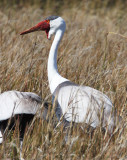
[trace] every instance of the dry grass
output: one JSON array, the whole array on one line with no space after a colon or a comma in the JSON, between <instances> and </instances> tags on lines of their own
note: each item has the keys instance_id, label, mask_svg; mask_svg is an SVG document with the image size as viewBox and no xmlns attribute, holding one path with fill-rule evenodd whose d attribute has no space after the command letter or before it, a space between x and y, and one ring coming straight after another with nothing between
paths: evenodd
<instances>
[{"instance_id":1,"label":"dry grass","mask_svg":"<svg viewBox=\"0 0 127 160\"><path fill-rule=\"evenodd\" d=\"M93 87L103 92L109 96L122 118L121 127L119 130L117 126L112 137L107 136L105 137L98 127L92 136L86 131L81 131L78 127L71 130L73 130L70 136L75 137L80 136L74 143L70 142L67 145L64 141L65 131L64 132L61 126L54 130L52 120L48 123L38 118L34 123L34 127L32 126L26 134L24 139L23 154L25 159L34 159L38 160L43 159L49 160L60 159L72 159L76 160L81 159L127 159L127 80L127 39L116 34L106 34L109 32L115 32L127 36L127 13L114 9L106 12L102 10L101 15L97 14L96 15L88 14L84 8L80 10L76 8L70 9L64 9L60 16L64 18L67 24L67 29L59 49L58 62L58 68L61 75L76 83ZM40 21L45 17L51 13L49 12L43 12L43 10L34 8L24 8L20 9L12 9L6 10L2 9L0 12L0 88L2 92L8 90L30 91L35 92L51 103L51 98L47 79L47 62L49 50L52 42L47 40L45 33L40 32L32 33L23 37L19 35L20 31L30 27ZM17 137L18 131L17 129L14 133L9 133L5 142L5 143L0 146L0 159L6 159L11 157L11 159L19 159L19 142Z\"/></svg>"}]
</instances>

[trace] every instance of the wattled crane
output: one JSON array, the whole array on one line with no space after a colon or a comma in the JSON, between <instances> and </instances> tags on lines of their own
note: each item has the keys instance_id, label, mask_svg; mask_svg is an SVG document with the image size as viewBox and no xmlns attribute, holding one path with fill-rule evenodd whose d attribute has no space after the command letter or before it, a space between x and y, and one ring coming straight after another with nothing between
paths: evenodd
<instances>
[{"instance_id":1,"label":"wattled crane","mask_svg":"<svg viewBox=\"0 0 127 160\"><path fill-rule=\"evenodd\" d=\"M3 141L3 137L6 127L9 129L14 128L17 119L19 122L20 140L20 159L22 158L21 155L23 140L24 135L26 126L31 122L34 117L34 116L41 106L42 104L42 99L37 94L30 92L22 92L16 91L12 90L14 91L7 91L0 94L0 143L4 142ZM47 108L47 103L45 102L44 104L45 108L45 112Z\"/></svg>"},{"instance_id":2,"label":"wattled crane","mask_svg":"<svg viewBox=\"0 0 127 160\"><path fill-rule=\"evenodd\" d=\"M58 71L57 66L57 53L59 45L64 33L66 28L66 24L63 18L56 16L49 16L43 21L39 23L33 27L19 34L23 35L31 32L38 31L45 31L48 39L52 39L51 38L54 33L55 36L49 53L48 62L48 78L50 90L53 97L53 103L55 103L56 107L56 114L59 119L62 117L69 122L83 123L84 122L95 128L96 126L100 125L102 119L100 115L102 115L101 114L103 110L103 120L102 127L104 127L108 126L108 132L112 132L114 125L114 116L112 112L114 107L113 106L111 101L108 96L107 96L101 92L93 88L86 86L81 86L73 83L69 80L61 76Z\"/></svg>"}]
</instances>

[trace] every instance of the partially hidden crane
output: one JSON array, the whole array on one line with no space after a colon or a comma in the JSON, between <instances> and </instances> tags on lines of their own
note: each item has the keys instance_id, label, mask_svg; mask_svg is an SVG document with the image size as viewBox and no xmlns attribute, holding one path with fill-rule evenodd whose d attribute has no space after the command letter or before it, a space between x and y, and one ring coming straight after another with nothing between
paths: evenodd
<instances>
[{"instance_id":1,"label":"partially hidden crane","mask_svg":"<svg viewBox=\"0 0 127 160\"><path fill-rule=\"evenodd\" d=\"M25 130L27 125L29 125L37 111L38 111L42 104L43 103L41 97L40 98L37 94L30 92L21 92L13 90L11 91L6 91L0 94L0 143L2 143L4 138L4 134L6 130L6 128L8 129L12 129L15 127L16 123L17 119L18 120L20 135L20 159L22 159L21 152L22 154L22 147ZM48 104L45 101L44 105L46 110Z\"/></svg>"},{"instance_id":2,"label":"partially hidden crane","mask_svg":"<svg viewBox=\"0 0 127 160\"><path fill-rule=\"evenodd\" d=\"M33 27L19 34L22 35L36 31L45 31L48 39L51 39L52 35L55 35L49 54L48 61L48 78L50 90L53 97L53 103L55 103L56 107L56 114L59 119L62 117L69 122L83 123L84 122L95 128L95 127L100 125L100 123L102 123L102 127L106 128L107 127L110 134L113 130L115 124L114 121L114 115L113 111L114 107L111 101L108 96L97 90L93 88L86 86L81 86L73 83L69 80L61 76L58 71L57 66L57 53L59 45L64 33L66 28L66 24L63 18L62 18L58 16L49 16L43 21L39 23Z\"/></svg>"}]
</instances>

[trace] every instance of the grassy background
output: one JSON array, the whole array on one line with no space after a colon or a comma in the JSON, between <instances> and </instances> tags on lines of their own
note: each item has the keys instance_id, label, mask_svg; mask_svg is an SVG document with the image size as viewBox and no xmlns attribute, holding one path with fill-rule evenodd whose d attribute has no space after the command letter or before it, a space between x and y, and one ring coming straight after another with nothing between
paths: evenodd
<instances>
[{"instance_id":1,"label":"grassy background","mask_svg":"<svg viewBox=\"0 0 127 160\"><path fill-rule=\"evenodd\" d=\"M42 120L41 118L36 120L26 133L24 141L23 152L24 159L34 159L38 160L43 159L49 160L60 159L75 159L126 159L127 157L127 103L127 22L126 1L107 0L103 1L99 0L91 1L67 1L58 1L54 0L36 1L32 0L26 1L9 1L5 0L0 2L0 83L0 88L1 92L8 90L30 91L36 93L49 102L52 102L47 79L47 62L49 50L53 40L48 41L44 32L32 33L23 37L18 34L25 29L29 28L50 15L57 15L61 16L65 19L67 26L63 39L59 48L58 61L58 68L61 75L78 84L86 85L97 89L108 95L117 109L118 113L122 117L121 128L117 126L112 137L102 133L99 127L95 130L93 137L92 138L86 130L82 131L78 128L74 128L71 134L72 137L80 137L74 143L70 142L67 144L64 143L64 137L66 134L61 125L54 131L52 119L48 123ZM19 152L18 129L13 133L11 132L7 133L6 140L0 147L0 159L6 159L11 157L11 159L19 159ZM110 32L114 32L118 34L108 33ZM50 115L52 111L48 110Z\"/></svg>"}]
</instances>

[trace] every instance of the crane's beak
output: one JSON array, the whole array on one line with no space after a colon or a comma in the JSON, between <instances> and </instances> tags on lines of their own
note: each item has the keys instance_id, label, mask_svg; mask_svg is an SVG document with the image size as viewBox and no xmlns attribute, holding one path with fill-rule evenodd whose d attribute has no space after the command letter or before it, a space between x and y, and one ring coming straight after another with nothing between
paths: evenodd
<instances>
[{"instance_id":1,"label":"crane's beak","mask_svg":"<svg viewBox=\"0 0 127 160\"><path fill-rule=\"evenodd\" d=\"M35 26L27 30L20 33L20 35L28 34L29 33L41 30L44 31L46 31L46 33L49 31L50 27L49 21L48 23L45 19L44 21L43 21L39 23Z\"/></svg>"},{"instance_id":2,"label":"crane's beak","mask_svg":"<svg viewBox=\"0 0 127 160\"><path fill-rule=\"evenodd\" d=\"M20 33L20 35L22 35L27 34L32 32L39 31L41 29L36 26L33 27L27 30Z\"/></svg>"}]
</instances>

